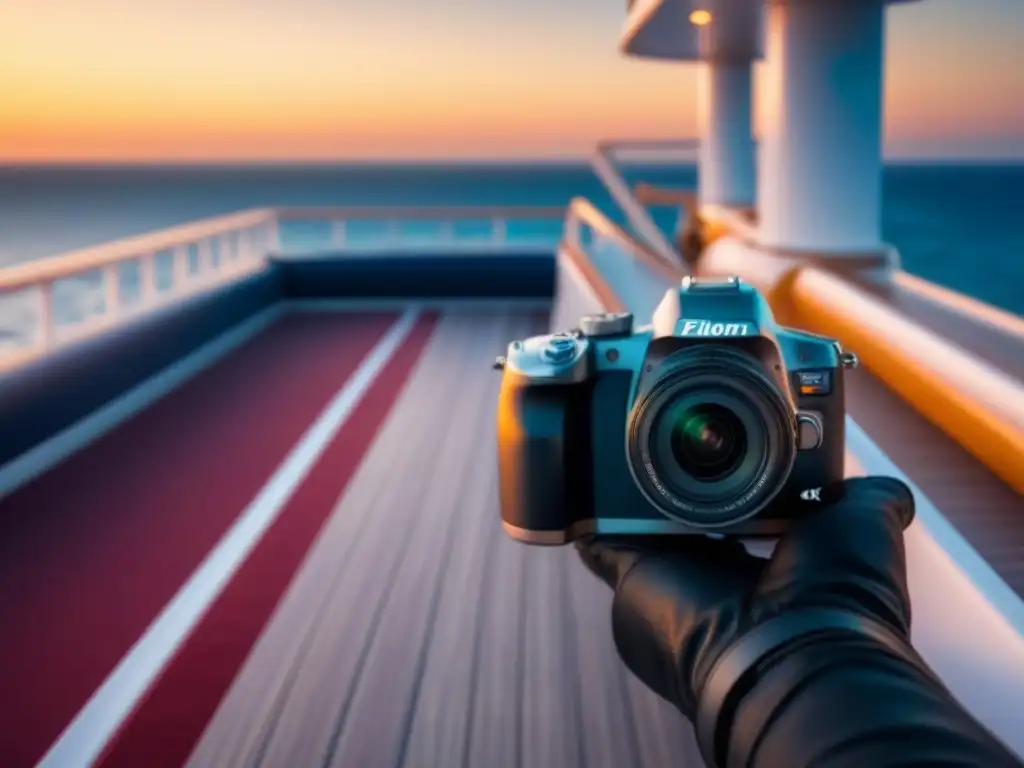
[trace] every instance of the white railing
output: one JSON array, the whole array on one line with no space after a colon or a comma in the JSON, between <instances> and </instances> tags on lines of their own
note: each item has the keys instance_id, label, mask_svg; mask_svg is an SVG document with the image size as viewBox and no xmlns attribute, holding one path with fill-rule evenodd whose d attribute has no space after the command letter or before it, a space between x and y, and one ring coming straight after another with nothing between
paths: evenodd
<instances>
[{"instance_id":1,"label":"white railing","mask_svg":"<svg viewBox=\"0 0 1024 768\"><path fill-rule=\"evenodd\" d=\"M891 277L896 285L905 290L962 315L971 320L987 325L1013 337L1024 338L1024 318L980 301L973 298L922 279L905 272L897 271Z\"/></svg>"},{"instance_id":2,"label":"white railing","mask_svg":"<svg viewBox=\"0 0 1024 768\"><path fill-rule=\"evenodd\" d=\"M627 299L631 307L642 307L640 322L648 322L652 310L663 297L668 287L678 283L681 273L679 268L667 265L647 246L618 226L586 199L576 198L571 202L566 218L565 236L563 247L578 251L583 259L597 270L601 278Z\"/></svg>"},{"instance_id":3,"label":"white railing","mask_svg":"<svg viewBox=\"0 0 1024 768\"><path fill-rule=\"evenodd\" d=\"M266 253L274 247L276 224L272 210L256 210L214 218L0 269L0 371L62 344L88 336L122 321L260 267Z\"/></svg>"},{"instance_id":4,"label":"white railing","mask_svg":"<svg viewBox=\"0 0 1024 768\"><path fill-rule=\"evenodd\" d=\"M563 207L461 207L439 206L397 207L347 207L279 208L278 216L282 256L329 257L340 252L407 252L412 249L419 253L478 251L516 249L552 250L560 236L560 223L565 211Z\"/></svg>"},{"instance_id":5,"label":"white railing","mask_svg":"<svg viewBox=\"0 0 1024 768\"><path fill-rule=\"evenodd\" d=\"M679 268L666 264L651 250L617 225L586 198L578 197L572 200L566 213L564 229L564 239L567 244L586 252L594 246L596 241L603 239L610 241L625 254L667 280L675 283L680 277Z\"/></svg>"},{"instance_id":6,"label":"white railing","mask_svg":"<svg viewBox=\"0 0 1024 768\"><path fill-rule=\"evenodd\" d=\"M559 207L352 207L260 209L209 219L0 269L0 373L70 342L80 340L132 318L264 268L269 255L306 256L398 249L413 252L522 249L546 247L552 253L560 238L565 208ZM318 238L288 229L303 224L320 226L325 236Z\"/></svg>"},{"instance_id":7,"label":"white railing","mask_svg":"<svg viewBox=\"0 0 1024 768\"><path fill-rule=\"evenodd\" d=\"M633 152L687 152L700 148L700 139L682 139L678 140L620 140L599 142L592 159L593 169L625 216L629 223L661 261L681 269L686 268L681 256L654 221L647 209L638 199L619 170L617 163L619 154Z\"/></svg>"}]
</instances>

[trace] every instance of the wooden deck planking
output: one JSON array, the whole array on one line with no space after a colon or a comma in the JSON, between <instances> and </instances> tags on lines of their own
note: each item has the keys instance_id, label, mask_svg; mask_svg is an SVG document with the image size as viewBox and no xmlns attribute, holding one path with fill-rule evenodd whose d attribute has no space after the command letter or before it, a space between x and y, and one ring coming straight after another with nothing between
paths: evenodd
<instances>
[{"instance_id":1,"label":"wooden deck planking","mask_svg":"<svg viewBox=\"0 0 1024 768\"><path fill-rule=\"evenodd\" d=\"M388 439L393 446L389 461L366 461L354 478L349 499L358 498L358 505L350 503L332 517L276 613L272 624L280 630L265 632L221 708L234 711L235 719L220 720L234 732L234 741L227 739L228 728L219 731L215 753L204 738L194 756L196 764L210 765L307 764L291 762L289 751L315 742L323 754L327 754L337 711L343 708L354 678L359 674L367 638L371 636L392 581L389 576L408 547L414 529L409 500L420 496L428 479L424 474L393 481L395 470L401 471L418 454L431 452L436 438L426 429L405 436L396 435L393 419L378 435L378 441ZM418 388L420 397L441 400L446 381L436 377L423 380ZM350 641L339 649L331 642L342 624ZM359 487L378 487L379 493L358 495ZM428 426L436 427L440 414L433 414ZM272 712L264 702L278 700ZM274 670L288 669L286 678ZM254 743L258 733L262 744Z\"/></svg>"},{"instance_id":2,"label":"wooden deck planking","mask_svg":"<svg viewBox=\"0 0 1024 768\"><path fill-rule=\"evenodd\" d=\"M192 756L191 766L456 766L564 768L575 766L700 766L684 718L630 677L614 653L609 620L610 592L585 570L570 548L530 548L507 539L500 529L497 507L494 404L500 377L488 364L512 339L542 330L536 317L459 314L444 317L425 357L331 519Z\"/></svg>"}]
</instances>

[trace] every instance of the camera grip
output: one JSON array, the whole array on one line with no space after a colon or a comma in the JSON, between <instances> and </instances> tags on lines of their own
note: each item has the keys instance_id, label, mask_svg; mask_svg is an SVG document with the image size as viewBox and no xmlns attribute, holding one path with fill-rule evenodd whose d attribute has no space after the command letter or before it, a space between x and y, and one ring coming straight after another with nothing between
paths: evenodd
<instances>
[{"instance_id":1,"label":"camera grip","mask_svg":"<svg viewBox=\"0 0 1024 768\"><path fill-rule=\"evenodd\" d=\"M568 531L581 512L582 494L589 493L589 483L584 490L573 478L572 464L577 452L573 447L580 436L577 413L581 394L579 385L532 385L525 377L506 374L499 394L498 411L498 444L500 497L502 521L507 533L520 540L538 544L563 544L568 542Z\"/></svg>"}]
</instances>

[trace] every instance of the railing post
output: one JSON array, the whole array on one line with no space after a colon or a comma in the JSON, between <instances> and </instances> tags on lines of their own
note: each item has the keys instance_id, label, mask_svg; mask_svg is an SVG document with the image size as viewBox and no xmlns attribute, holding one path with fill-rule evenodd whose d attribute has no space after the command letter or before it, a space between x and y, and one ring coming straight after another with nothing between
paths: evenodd
<instances>
[{"instance_id":1,"label":"railing post","mask_svg":"<svg viewBox=\"0 0 1024 768\"><path fill-rule=\"evenodd\" d=\"M235 250L235 258L239 270L243 268L247 261L248 245L247 229L239 229L234 232Z\"/></svg>"},{"instance_id":2,"label":"railing post","mask_svg":"<svg viewBox=\"0 0 1024 768\"><path fill-rule=\"evenodd\" d=\"M263 242L265 238L265 228L261 226L257 226L247 230L247 237L248 249L246 253L246 257L247 261L252 262L261 261L264 256Z\"/></svg>"},{"instance_id":3,"label":"railing post","mask_svg":"<svg viewBox=\"0 0 1024 768\"><path fill-rule=\"evenodd\" d=\"M139 277L140 285L139 300L140 308L144 309L153 303L156 293L156 284L155 261L154 254L150 253L145 253L136 258L139 266Z\"/></svg>"},{"instance_id":4,"label":"railing post","mask_svg":"<svg viewBox=\"0 0 1024 768\"><path fill-rule=\"evenodd\" d=\"M54 314L53 289L52 280L38 284L38 307L40 328L39 333L40 344L44 350L50 349L56 343L56 324Z\"/></svg>"},{"instance_id":5,"label":"railing post","mask_svg":"<svg viewBox=\"0 0 1024 768\"><path fill-rule=\"evenodd\" d=\"M578 249L582 249L582 240L581 235L582 227L582 223L578 215L570 209L565 220L564 229L564 236L567 243L574 248Z\"/></svg>"},{"instance_id":6,"label":"railing post","mask_svg":"<svg viewBox=\"0 0 1024 768\"><path fill-rule=\"evenodd\" d=\"M346 244L346 239L347 229L345 220L332 220L330 223L330 247L336 249L343 249Z\"/></svg>"},{"instance_id":7,"label":"railing post","mask_svg":"<svg viewBox=\"0 0 1024 768\"><path fill-rule=\"evenodd\" d=\"M218 266L214 260L214 251L211 238L205 238L198 243L199 249L199 274L204 280L212 280L218 270Z\"/></svg>"},{"instance_id":8,"label":"railing post","mask_svg":"<svg viewBox=\"0 0 1024 768\"><path fill-rule=\"evenodd\" d=\"M266 227L258 226L248 230L248 239L249 249L247 253L247 259L251 262L262 261L266 255L265 243L264 241L269 239L269 232Z\"/></svg>"},{"instance_id":9,"label":"railing post","mask_svg":"<svg viewBox=\"0 0 1024 768\"><path fill-rule=\"evenodd\" d=\"M266 224L266 241L264 245L264 251L261 255L261 259L266 259L272 254L279 254L281 249L280 222L276 213L273 218Z\"/></svg>"},{"instance_id":10,"label":"railing post","mask_svg":"<svg viewBox=\"0 0 1024 768\"><path fill-rule=\"evenodd\" d=\"M236 265L238 250L237 232L229 232L221 234L222 254L229 270L234 269Z\"/></svg>"},{"instance_id":11,"label":"railing post","mask_svg":"<svg viewBox=\"0 0 1024 768\"><path fill-rule=\"evenodd\" d=\"M237 257L240 267L249 261L252 249L252 229L241 229L236 232L237 253Z\"/></svg>"},{"instance_id":12,"label":"railing post","mask_svg":"<svg viewBox=\"0 0 1024 768\"><path fill-rule=\"evenodd\" d=\"M505 219L497 218L492 219L492 241L495 245L507 243L507 223Z\"/></svg>"},{"instance_id":13,"label":"railing post","mask_svg":"<svg viewBox=\"0 0 1024 768\"><path fill-rule=\"evenodd\" d=\"M188 283L190 276L190 251L188 243L173 248L172 253L172 285L171 290L174 294L178 294L183 287Z\"/></svg>"},{"instance_id":14,"label":"railing post","mask_svg":"<svg viewBox=\"0 0 1024 768\"><path fill-rule=\"evenodd\" d=\"M103 271L104 307L104 315L113 315L119 311L120 307L120 290L118 270L118 263L114 263L106 266Z\"/></svg>"}]
</instances>

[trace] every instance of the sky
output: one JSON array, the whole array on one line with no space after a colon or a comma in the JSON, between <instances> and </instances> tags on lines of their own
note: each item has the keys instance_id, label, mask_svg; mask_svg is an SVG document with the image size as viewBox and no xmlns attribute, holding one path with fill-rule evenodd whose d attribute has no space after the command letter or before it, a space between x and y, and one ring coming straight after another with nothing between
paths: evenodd
<instances>
[{"instance_id":1,"label":"sky","mask_svg":"<svg viewBox=\"0 0 1024 768\"><path fill-rule=\"evenodd\" d=\"M495 158L558 158L584 155L602 137L683 138L696 133L696 65L628 59L616 49L626 15L626 0L117 0L0 0L0 162L301 160ZM896 158L1024 158L1024 0L925 0L888 9L886 84L886 155Z\"/></svg>"}]
</instances>

